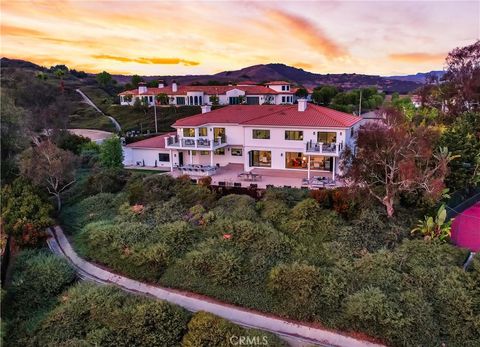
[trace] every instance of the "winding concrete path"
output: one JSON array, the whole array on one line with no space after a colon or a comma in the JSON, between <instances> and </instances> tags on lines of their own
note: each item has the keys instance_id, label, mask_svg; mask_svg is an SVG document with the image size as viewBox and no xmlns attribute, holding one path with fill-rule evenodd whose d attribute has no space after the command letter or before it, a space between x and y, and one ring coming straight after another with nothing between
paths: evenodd
<instances>
[{"instance_id":1,"label":"winding concrete path","mask_svg":"<svg viewBox=\"0 0 480 347\"><path fill-rule=\"evenodd\" d=\"M58 226L48 229L50 236L47 242L51 251L66 258L76 270L82 279L88 280L104 284L113 284L128 292L154 297L180 306L192 312L203 311L209 312L242 326L268 331L278 335L294 346L320 345L324 346L367 347L380 347L381 345L357 339L330 331L270 316L254 311L227 304L191 293L174 290L141 282L110 272L79 257L72 247L61 228Z\"/></svg>"},{"instance_id":2,"label":"winding concrete path","mask_svg":"<svg viewBox=\"0 0 480 347\"><path fill-rule=\"evenodd\" d=\"M109 118L112 123L113 123L115 127L118 132L121 132L121 127L117 120L114 118L110 116L104 114L93 102L88 96L79 89L75 89L76 92L80 94L86 103L93 107L96 111Z\"/></svg>"}]
</instances>

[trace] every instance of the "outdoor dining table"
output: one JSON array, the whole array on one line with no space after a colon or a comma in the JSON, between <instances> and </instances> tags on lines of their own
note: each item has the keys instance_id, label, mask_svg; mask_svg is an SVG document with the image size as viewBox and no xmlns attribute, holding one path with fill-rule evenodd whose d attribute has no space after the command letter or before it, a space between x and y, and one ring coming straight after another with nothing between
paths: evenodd
<instances>
[{"instance_id":1,"label":"outdoor dining table","mask_svg":"<svg viewBox=\"0 0 480 347\"><path fill-rule=\"evenodd\" d=\"M252 173L248 172L243 172L238 175L238 177L242 178L247 181L254 181L261 180L262 176L259 174Z\"/></svg>"}]
</instances>

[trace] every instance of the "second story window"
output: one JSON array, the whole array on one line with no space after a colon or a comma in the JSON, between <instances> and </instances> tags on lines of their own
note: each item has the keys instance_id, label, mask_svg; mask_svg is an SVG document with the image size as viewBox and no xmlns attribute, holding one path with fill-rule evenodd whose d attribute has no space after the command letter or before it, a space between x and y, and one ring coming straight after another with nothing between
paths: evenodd
<instances>
[{"instance_id":1,"label":"second story window","mask_svg":"<svg viewBox=\"0 0 480 347\"><path fill-rule=\"evenodd\" d=\"M303 140L303 131L294 131L289 130L285 131L285 140L296 140L300 141Z\"/></svg>"},{"instance_id":2,"label":"second story window","mask_svg":"<svg viewBox=\"0 0 480 347\"><path fill-rule=\"evenodd\" d=\"M270 139L270 130L258 129L253 129L252 132L252 138L255 139Z\"/></svg>"},{"instance_id":3,"label":"second story window","mask_svg":"<svg viewBox=\"0 0 480 347\"><path fill-rule=\"evenodd\" d=\"M205 137L208 136L208 129L205 127L200 127L199 130L199 136Z\"/></svg>"},{"instance_id":4,"label":"second story window","mask_svg":"<svg viewBox=\"0 0 480 347\"><path fill-rule=\"evenodd\" d=\"M195 137L195 129L193 128L183 128L183 137Z\"/></svg>"},{"instance_id":5,"label":"second story window","mask_svg":"<svg viewBox=\"0 0 480 347\"><path fill-rule=\"evenodd\" d=\"M336 141L336 132L318 132L317 135L317 142L322 143L335 143Z\"/></svg>"}]
</instances>

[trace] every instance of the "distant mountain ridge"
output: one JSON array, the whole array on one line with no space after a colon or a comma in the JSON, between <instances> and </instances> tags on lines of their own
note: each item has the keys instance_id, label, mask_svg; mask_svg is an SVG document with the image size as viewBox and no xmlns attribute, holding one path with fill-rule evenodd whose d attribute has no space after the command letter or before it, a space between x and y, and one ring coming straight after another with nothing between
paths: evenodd
<instances>
[{"instance_id":1,"label":"distant mountain ridge","mask_svg":"<svg viewBox=\"0 0 480 347\"><path fill-rule=\"evenodd\" d=\"M403 93L408 93L413 91L421 86L423 82L396 79L377 75L354 74L321 74L309 72L302 69L278 63L255 65L232 71L224 71L216 74L208 75L196 75L174 76L170 75L148 76L144 77L146 81L160 79L170 83L174 80L181 84L190 84L194 83L203 84L207 84L211 81L215 81L221 83L236 83L247 80L259 83L275 80L284 80L299 85L311 88L321 85L334 85L343 89L352 89L362 87L374 86L388 93L396 92ZM114 77L119 83L126 83L130 81L130 76L116 75Z\"/></svg>"},{"instance_id":2,"label":"distant mountain ridge","mask_svg":"<svg viewBox=\"0 0 480 347\"><path fill-rule=\"evenodd\" d=\"M425 76L430 73L418 73L414 75L398 76L390 76L386 77L377 75L371 75L351 73L335 74L326 74L314 73L298 68L279 63L271 63L269 64L259 64L232 71L224 71L219 73L208 75L171 75L143 76L146 81L161 79L170 84L174 79L180 84L207 84L213 81L225 84L230 83L237 83L241 81L253 81L259 83L275 80L285 80L297 85L301 85L306 87L311 88L321 85L334 85L342 89L352 89L362 87L374 86L388 93L396 92L403 93L408 93L413 91L420 87L425 81ZM36 69L44 69L38 65L27 61L15 59L2 58L1 63L2 67L10 67ZM119 83L128 83L131 79L131 75L112 75ZM443 75L443 71L431 71L435 74L439 76Z\"/></svg>"},{"instance_id":3,"label":"distant mountain ridge","mask_svg":"<svg viewBox=\"0 0 480 347\"><path fill-rule=\"evenodd\" d=\"M412 75L389 76L386 78L393 79L404 81L408 81L420 83L425 83L426 81L426 77L430 75L432 75L439 78L440 79L445 73L445 71L439 70L435 70L425 73L419 73Z\"/></svg>"}]
</instances>

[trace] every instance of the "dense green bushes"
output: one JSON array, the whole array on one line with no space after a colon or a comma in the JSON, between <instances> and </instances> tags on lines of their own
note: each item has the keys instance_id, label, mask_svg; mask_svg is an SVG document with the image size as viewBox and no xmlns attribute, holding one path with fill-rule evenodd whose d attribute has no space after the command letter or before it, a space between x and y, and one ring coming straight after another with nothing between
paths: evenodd
<instances>
[{"instance_id":1,"label":"dense green bushes","mask_svg":"<svg viewBox=\"0 0 480 347\"><path fill-rule=\"evenodd\" d=\"M218 199L207 187L194 185L185 179L175 179L165 175L131 177L122 193L116 194L100 194L75 205L89 217L77 219L77 248L90 258L131 276L173 287L195 291L237 304L297 319L319 322L328 327L365 333L382 339L390 345L473 345L479 337L480 306L478 302L478 290L471 285L480 278L479 269L475 262L472 272L462 272L460 267L466 253L454 247L421 240L408 240L414 215L401 214L397 219L388 219L383 211L373 208L360 209L356 202L351 203L346 192L313 195L301 190L269 189L261 200L257 201L247 196L229 195ZM102 209L109 203L111 209ZM463 298L461 303L454 298Z\"/></svg>"},{"instance_id":2,"label":"dense green bushes","mask_svg":"<svg viewBox=\"0 0 480 347\"><path fill-rule=\"evenodd\" d=\"M287 346L280 339L270 333L242 328L212 314L201 312L192 315L180 307L156 300L124 293L119 289L109 286L100 286L90 283L77 284L66 290L74 281L74 272L63 259L41 251L24 251L16 258L12 282L8 287L6 298L2 302L7 334L5 344L12 347L47 346L155 346L170 347L175 346L216 347L230 346L239 339L258 342L268 346ZM5 330L2 320L2 339Z\"/></svg>"},{"instance_id":3,"label":"dense green bushes","mask_svg":"<svg viewBox=\"0 0 480 347\"><path fill-rule=\"evenodd\" d=\"M7 345L12 346L24 346L28 345L27 341L47 311L55 304L57 296L75 280L75 274L72 268L62 259L42 251L27 250L20 253L15 259L12 271L12 277L11 284L8 286L5 300L2 300L2 318L6 318L7 323L6 326L7 333L6 340Z\"/></svg>"}]
</instances>

